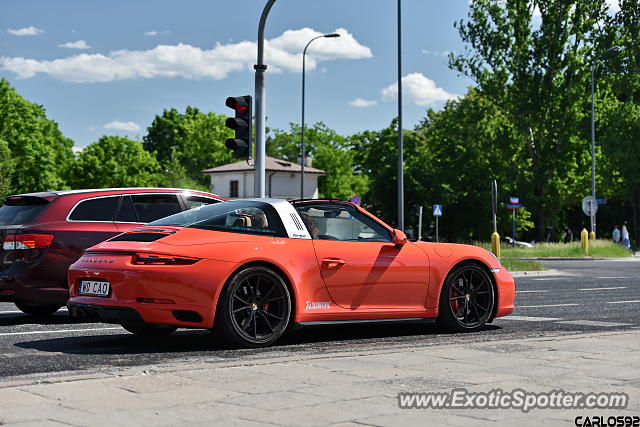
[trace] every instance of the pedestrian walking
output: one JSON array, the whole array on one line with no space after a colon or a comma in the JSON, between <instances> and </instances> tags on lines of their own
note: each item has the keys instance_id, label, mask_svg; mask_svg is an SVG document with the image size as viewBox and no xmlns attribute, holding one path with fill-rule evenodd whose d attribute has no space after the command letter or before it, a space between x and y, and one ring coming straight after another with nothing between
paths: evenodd
<instances>
[{"instance_id":1,"label":"pedestrian walking","mask_svg":"<svg viewBox=\"0 0 640 427\"><path fill-rule=\"evenodd\" d=\"M612 234L612 241L615 243L620 243L621 237L621 233L617 225L615 225Z\"/></svg>"},{"instance_id":2,"label":"pedestrian walking","mask_svg":"<svg viewBox=\"0 0 640 427\"><path fill-rule=\"evenodd\" d=\"M629 233L625 224L624 226L623 224L621 232L622 244L622 245L629 250L631 250L630 246L630 242Z\"/></svg>"},{"instance_id":3,"label":"pedestrian walking","mask_svg":"<svg viewBox=\"0 0 640 427\"><path fill-rule=\"evenodd\" d=\"M568 243L572 242L573 238L573 234L570 228L566 225L565 224L563 231L563 241L565 244Z\"/></svg>"}]
</instances>

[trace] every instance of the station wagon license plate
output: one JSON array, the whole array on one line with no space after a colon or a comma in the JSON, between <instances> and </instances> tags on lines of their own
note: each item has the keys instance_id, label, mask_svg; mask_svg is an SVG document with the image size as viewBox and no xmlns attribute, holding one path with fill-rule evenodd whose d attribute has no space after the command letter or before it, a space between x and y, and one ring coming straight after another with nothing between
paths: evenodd
<instances>
[{"instance_id":1,"label":"station wagon license plate","mask_svg":"<svg viewBox=\"0 0 640 427\"><path fill-rule=\"evenodd\" d=\"M86 295L106 297L109 295L110 283L105 281L100 281L82 280L80 283L78 292L82 295Z\"/></svg>"}]
</instances>

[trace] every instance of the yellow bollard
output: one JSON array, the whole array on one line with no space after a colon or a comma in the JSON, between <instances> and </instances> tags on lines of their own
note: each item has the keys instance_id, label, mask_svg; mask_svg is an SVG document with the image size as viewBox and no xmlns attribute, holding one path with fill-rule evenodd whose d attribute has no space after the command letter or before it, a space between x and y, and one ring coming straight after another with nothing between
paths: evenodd
<instances>
[{"instance_id":1,"label":"yellow bollard","mask_svg":"<svg viewBox=\"0 0 640 427\"><path fill-rule=\"evenodd\" d=\"M493 232L491 236L491 246L493 254L499 259L500 259L500 237L498 233L497 232Z\"/></svg>"},{"instance_id":2,"label":"yellow bollard","mask_svg":"<svg viewBox=\"0 0 640 427\"><path fill-rule=\"evenodd\" d=\"M589 240L595 240L595 232L593 231L592 230L589 234Z\"/></svg>"},{"instance_id":3,"label":"yellow bollard","mask_svg":"<svg viewBox=\"0 0 640 427\"><path fill-rule=\"evenodd\" d=\"M585 255L589 255L589 234L586 229L585 227L581 232L581 246L583 251Z\"/></svg>"}]
</instances>

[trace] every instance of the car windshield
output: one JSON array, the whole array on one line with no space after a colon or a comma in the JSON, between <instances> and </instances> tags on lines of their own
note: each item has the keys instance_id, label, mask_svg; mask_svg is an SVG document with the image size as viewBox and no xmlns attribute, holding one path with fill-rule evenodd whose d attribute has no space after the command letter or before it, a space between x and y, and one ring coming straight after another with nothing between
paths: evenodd
<instances>
[{"instance_id":1,"label":"car windshield","mask_svg":"<svg viewBox=\"0 0 640 427\"><path fill-rule=\"evenodd\" d=\"M241 233L287 237L284 227L275 209L267 203L252 201L232 201L203 206L188 210L147 224L151 226L175 226L223 231Z\"/></svg>"}]
</instances>

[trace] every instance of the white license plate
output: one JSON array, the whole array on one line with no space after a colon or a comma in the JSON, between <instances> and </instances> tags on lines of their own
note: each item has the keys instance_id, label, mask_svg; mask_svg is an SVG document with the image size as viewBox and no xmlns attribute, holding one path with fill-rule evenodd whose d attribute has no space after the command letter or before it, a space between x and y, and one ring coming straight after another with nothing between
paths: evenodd
<instances>
[{"instance_id":1,"label":"white license plate","mask_svg":"<svg viewBox=\"0 0 640 427\"><path fill-rule=\"evenodd\" d=\"M106 297L109 295L110 283L105 281L99 281L81 280L79 287L79 294Z\"/></svg>"}]
</instances>

